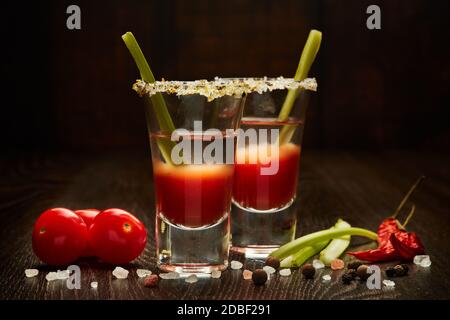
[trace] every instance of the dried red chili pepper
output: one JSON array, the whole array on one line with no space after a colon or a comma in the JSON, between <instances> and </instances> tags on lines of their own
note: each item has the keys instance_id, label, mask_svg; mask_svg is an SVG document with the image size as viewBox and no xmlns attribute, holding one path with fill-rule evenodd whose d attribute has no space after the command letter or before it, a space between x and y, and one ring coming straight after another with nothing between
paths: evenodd
<instances>
[{"instance_id":1,"label":"dried red chili pepper","mask_svg":"<svg viewBox=\"0 0 450 320\"><path fill-rule=\"evenodd\" d=\"M391 242L400 259L409 261L413 259L417 255L421 255L425 253L425 250L423 245L416 233L412 232L408 232L400 230L392 234L390 238L390 242Z\"/></svg>"},{"instance_id":2,"label":"dried red chili pepper","mask_svg":"<svg viewBox=\"0 0 450 320\"><path fill-rule=\"evenodd\" d=\"M348 254L353 256L361 260L371 262L389 261L397 259L396 251L392 244L390 240L391 235L396 232L400 230L398 222L395 218L390 217L384 220L380 225L377 231L378 239L378 248L359 252L349 252Z\"/></svg>"},{"instance_id":3,"label":"dried red chili pepper","mask_svg":"<svg viewBox=\"0 0 450 320\"><path fill-rule=\"evenodd\" d=\"M389 242L390 237L393 232L399 231L399 224L397 219L391 217L386 219L380 224L380 225L377 231L378 239L379 246L382 246Z\"/></svg>"},{"instance_id":4,"label":"dried red chili pepper","mask_svg":"<svg viewBox=\"0 0 450 320\"><path fill-rule=\"evenodd\" d=\"M353 256L362 261L375 262L388 261L397 260L397 252L390 241L387 245L379 247L375 249L358 252L351 252L346 253Z\"/></svg>"},{"instance_id":5,"label":"dried red chili pepper","mask_svg":"<svg viewBox=\"0 0 450 320\"><path fill-rule=\"evenodd\" d=\"M378 248L359 252L350 252L349 254L361 260L372 262L388 261L401 259L404 260L409 260L413 259L415 255L424 253L424 247L415 233L409 233L403 230L415 211L415 207L413 204L411 211L402 226L396 218L396 217L402 208L417 186L423 181L424 177L422 175L410 189L394 213L392 217L385 219L380 225L377 231L378 239Z\"/></svg>"}]
</instances>

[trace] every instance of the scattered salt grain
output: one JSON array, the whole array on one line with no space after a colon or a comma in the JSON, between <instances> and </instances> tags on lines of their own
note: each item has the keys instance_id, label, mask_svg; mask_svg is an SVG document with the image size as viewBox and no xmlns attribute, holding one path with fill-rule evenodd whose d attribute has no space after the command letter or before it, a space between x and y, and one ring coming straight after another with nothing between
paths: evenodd
<instances>
[{"instance_id":1,"label":"scattered salt grain","mask_svg":"<svg viewBox=\"0 0 450 320\"><path fill-rule=\"evenodd\" d=\"M90 288L97 289L98 285L98 282L91 282L90 286L92 287Z\"/></svg>"},{"instance_id":2,"label":"scattered salt grain","mask_svg":"<svg viewBox=\"0 0 450 320\"><path fill-rule=\"evenodd\" d=\"M113 271L112 273L114 277L116 277L118 279L126 279L128 277L129 271L121 267L116 267Z\"/></svg>"},{"instance_id":3,"label":"scattered salt grain","mask_svg":"<svg viewBox=\"0 0 450 320\"><path fill-rule=\"evenodd\" d=\"M243 266L243 264L241 262L233 260L234 261L231 261L230 265L231 269L237 270L242 268Z\"/></svg>"},{"instance_id":4,"label":"scattered salt grain","mask_svg":"<svg viewBox=\"0 0 450 320\"><path fill-rule=\"evenodd\" d=\"M198 281L198 277L194 274L192 275L191 275L186 278L185 277L185 282L190 283L194 283Z\"/></svg>"},{"instance_id":5,"label":"scattered salt grain","mask_svg":"<svg viewBox=\"0 0 450 320\"><path fill-rule=\"evenodd\" d=\"M331 263L331 269L334 270L340 270L344 268L345 264L343 260L339 259L334 259Z\"/></svg>"},{"instance_id":6,"label":"scattered salt grain","mask_svg":"<svg viewBox=\"0 0 450 320\"><path fill-rule=\"evenodd\" d=\"M53 281L57 279L56 272L50 272L45 276L47 277L45 277L47 281Z\"/></svg>"},{"instance_id":7,"label":"scattered salt grain","mask_svg":"<svg viewBox=\"0 0 450 320\"><path fill-rule=\"evenodd\" d=\"M431 265L431 261L429 256L427 255L416 255L413 260L414 264L418 265L422 267L430 267Z\"/></svg>"},{"instance_id":8,"label":"scattered salt grain","mask_svg":"<svg viewBox=\"0 0 450 320\"><path fill-rule=\"evenodd\" d=\"M320 260L318 259L314 259L312 265L313 263L313 267L316 269L321 269L325 267L324 263Z\"/></svg>"},{"instance_id":9,"label":"scattered salt grain","mask_svg":"<svg viewBox=\"0 0 450 320\"><path fill-rule=\"evenodd\" d=\"M395 282L390 280L383 280L383 284L387 287L393 287L395 286Z\"/></svg>"},{"instance_id":10,"label":"scattered salt grain","mask_svg":"<svg viewBox=\"0 0 450 320\"><path fill-rule=\"evenodd\" d=\"M221 277L221 271L219 270L213 270L211 273L211 278L216 278L216 279Z\"/></svg>"},{"instance_id":11,"label":"scattered salt grain","mask_svg":"<svg viewBox=\"0 0 450 320\"><path fill-rule=\"evenodd\" d=\"M325 281L330 281L331 280L331 276L327 274L327 275L322 276L322 279Z\"/></svg>"},{"instance_id":12,"label":"scattered salt grain","mask_svg":"<svg viewBox=\"0 0 450 320\"><path fill-rule=\"evenodd\" d=\"M291 274L291 269L287 268L288 269L281 269L279 272L280 275L283 276L290 276Z\"/></svg>"},{"instance_id":13,"label":"scattered salt grain","mask_svg":"<svg viewBox=\"0 0 450 320\"><path fill-rule=\"evenodd\" d=\"M56 273L56 279L61 280L68 279L70 275L70 271L68 270L58 270Z\"/></svg>"},{"instance_id":14,"label":"scattered salt grain","mask_svg":"<svg viewBox=\"0 0 450 320\"><path fill-rule=\"evenodd\" d=\"M146 269L137 269L136 272L139 278L147 277L148 276L152 274L152 272L150 270Z\"/></svg>"},{"instance_id":15,"label":"scattered salt grain","mask_svg":"<svg viewBox=\"0 0 450 320\"><path fill-rule=\"evenodd\" d=\"M37 276L39 274L39 270L37 269L25 269L25 274L27 278L29 278Z\"/></svg>"},{"instance_id":16,"label":"scattered salt grain","mask_svg":"<svg viewBox=\"0 0 450 320\"><path fill-rule=\"evenodd\" d=\"M264 266L263 269L268 275L273 274L276 272L276 269L270 266Z\"/></svg>"},{"instance_id":17,"label":"scattered salt grain","mask_svg":"<svg viewBox=\"0 0 450 320\"><path fill-rule=\"evenodd\" d=\"M161 273L158 275L162 278L160 279L172 280L180 278L180 274L176 272L169 272L167 273Z\"/></svg>"},{"instance_id":18,"label":"scattered salt grain","mask_svg":"<svg viewBox=\"0 0 450 320\"><path fill-rule=\"evenodd\" d=\"M253 272L249 270L244 270L242 274L243 275L243 279L246 280L251 280L252 278L252 276Z\"/></svg>"}]
</instances>

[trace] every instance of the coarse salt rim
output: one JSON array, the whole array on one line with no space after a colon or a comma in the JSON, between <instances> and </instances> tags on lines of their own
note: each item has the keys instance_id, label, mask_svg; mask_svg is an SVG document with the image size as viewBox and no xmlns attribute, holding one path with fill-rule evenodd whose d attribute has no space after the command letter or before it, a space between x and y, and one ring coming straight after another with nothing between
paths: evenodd
<instances>
[{"instance_id":1,"label":"coarse salt rim","mask_svg":"<svg viewBox=\"0 0 450 320\"><path fill-rule=\"evenodd\" d=\"M222 78L217 77L211 81L206 80L184 81L157 81L153 83L147 83L142 80L138 80L134 83L132 88L141 96L147 95L151 96L157 93L177 94L177 96L198 94L206 97L208 101L225 96L240 96L254 92L263 93L268 91L288 89L294 90L300 88L312 91L317 91L317 83L315 78L308 78L301 81L297 81L292 78L285 78L280 76L276 78Z\"/></svg>"}]
</instances>

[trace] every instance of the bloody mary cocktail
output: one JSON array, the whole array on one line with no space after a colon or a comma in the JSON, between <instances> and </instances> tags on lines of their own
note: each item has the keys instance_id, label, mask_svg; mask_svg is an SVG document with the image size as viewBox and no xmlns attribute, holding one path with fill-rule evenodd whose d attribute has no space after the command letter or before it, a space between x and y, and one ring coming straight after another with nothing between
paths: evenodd
<instances>
[{"instance_id":1,"label":"bloody mary cocktail","mask_svg":"<svg viewBox=\"0 0 450 320\"><path fill-rule=\"evenodd\" d=\"M154 177L156 196L156 204L157 212L173 224L191 228L196 228L211 225L216 223L229 213L232 189L233 169L233 165L191 165L175 166L159 162L154 165Z\"/></svg>"},{"instance_id":2,"label":"bloody mary cocktail","mask_svg":"<svg viewBox=\"0 0 450 320\"><path fill-rule=\"evenodd\" d=\"M238 81L217 79L213 81L164 81L151 83L137 82L134 87L141 95L146 97L146 113L152 156L155 203L155 243L158 267L164 271L175 271L181 274L197 273L202 274L209 273L213 270L223 270L227 268L230 243L230 218L234 168L233 164L235 131L238 127L242 111L242 83Z\"/></svg>"},{"instance_id":3,"label":"bloody mary cocktail","mask_svg":"<svg viewBox=\"0 0 450 320\"><path fill-rule=\"evenodd\" d=\"M261 169L268 166L260 162L258 156L258 145L254 145L241 149L237 149L237 153L242 152L246 152L246 159L245 163L235 163L235 175L233 191L233 199L239 206L260 211L266 211L281 208L291 203L296 195L300 155L300 146L290 143L279 146L278 159L278 171L272 175L265 175L261 174ZM249 159L252 153L256 153L257 163L250 163ZM271 159L272 161L277 159Z\"/></svg>"}]
</instances>

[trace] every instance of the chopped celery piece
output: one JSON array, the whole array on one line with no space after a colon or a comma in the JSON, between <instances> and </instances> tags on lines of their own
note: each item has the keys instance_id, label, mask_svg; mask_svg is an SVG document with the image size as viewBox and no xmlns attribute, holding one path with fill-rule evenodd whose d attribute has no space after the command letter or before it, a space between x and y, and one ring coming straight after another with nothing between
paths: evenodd
<instances>
[{"instance_id":1,"label":"chopped celery piece","mask_svg":"<svg viewBox=\"0 0 450 320\"><path fill-rule=\"evenodd\" d=\"M305 263L308 259L320 252L329 242L329 240L326 240L326 241L318 243L312 246L306 247L301 249L297 252L291 255L284 259L280 262L280 267L283 268L292 268L299 267Z\"/></svg>"},{"instance_id":2,"label":"chopped celery piece","mask_svg":"<svg viewBox=\"0 0 450 320\"><path fill-rule=\"evenodd\" d=\"M279 259L283 259L303 248L314 245L318 243L348 235L361 236L366 237L372 240L377 240L377 234L369 230L361 228L349 227L351 228L346 228L329 230L329 229L316 232L306 235L290 242L284 245L270 254L270 255Z\"/></svg>"},{"instance_id":3,"label":"chopped celery piece","mask_svg":"<svg viewBox=\"0 0 450 320\"><path fill-rule=\"evenodd\" d=\"M326 266L330 266L332 261L340 257L342 253L346 250L350 243L351 235L347 235L340 238L332 240L325 249L321 251L320 255L320 259ZM339 219L335 226L336 229L348 228L352 226L345 221L341 219Z\"/></svg>"}]
</instances>

